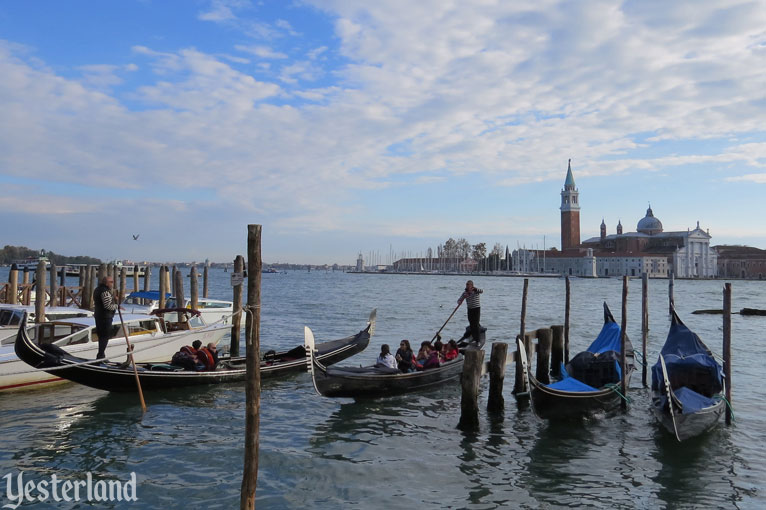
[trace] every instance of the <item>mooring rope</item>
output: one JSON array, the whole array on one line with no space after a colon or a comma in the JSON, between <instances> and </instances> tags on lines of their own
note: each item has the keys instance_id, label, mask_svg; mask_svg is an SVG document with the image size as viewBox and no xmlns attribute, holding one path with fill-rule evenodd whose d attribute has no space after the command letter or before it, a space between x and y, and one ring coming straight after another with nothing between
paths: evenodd
<instances>
[{"instance_id":1,"label":"mooring rope","mask_svg":"<svg viewBox=\"0 0 766 510\"><path fill-rule=\"evenodd\" d=\"M630 398L622 393L619 389L617 389L618 385L615 383L611 383L606 385L607 388L615 392L616 393L629 404L632 402Z\"/></svg>"},{"instance_id":2,"label":"mooring rope","mask_svg":"<svg viewBox=\"0 0 766 510\"><path fill-rule=\"evenodd\" d=\"M727 405L731 414L731 418L732 422L736 422L732 406L731 405L727 398L722 394L714 396L714 399L719 400L723 400Z\"/></svg>"}]
</instances>

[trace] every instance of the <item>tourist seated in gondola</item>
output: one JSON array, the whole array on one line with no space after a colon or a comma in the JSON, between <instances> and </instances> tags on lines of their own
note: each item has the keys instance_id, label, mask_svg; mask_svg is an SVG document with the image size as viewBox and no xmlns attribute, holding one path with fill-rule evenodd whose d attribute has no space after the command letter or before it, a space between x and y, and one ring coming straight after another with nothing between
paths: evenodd
<instances>
[{"instance_id":1,"label":"tourist seated in gondola","mask_svg":"<svg viewBox=\"0 0 766 510\"><path fill-rule=\"evenodd\" d=\"M430 355L432 347L429 341L422 342L418 353L416 357L415 366L415 370L422 370L426 361L427 361Z\"/></svg>"},{"instance_id":2,"label":"tourist seated in gondola","mask_svg":"<svg viewBox=\"0 0 766 510\"><path fill-rule=\"evenodd\" d=\"M176 353L172 356L171 364L183 367L184 369L196 371L205 370L205 365L198 355L198 351L202 345L201 340L195 340L191 346L184 346Z\"/></svg>"},{"instance_id":3,"label":"tourist seated in gondola","mask_svg":"<svg viewBox=\"0 0 766 510\"><path fill-rule=\"evenodd\" d=\"M397 362L397 366L400 371L406 373L414 371L415 363L415 357L410 345L409 340L405 339L400 342L400 346L396 353L395 358Z\"/></svg>"},{"instance_id":4,"label":"tourist seated in gondola","mask_svg":"<svg viewBox=\"0 0 766 510\"><path fill-rule=\"evenodd\" d=\"M389 344L381 344L381 351L376 361L376 366L380 366L385 367L396 369L397 368L397 364L396 360L390 352Z\"/></svg>"},{"instance_id":5,"label":"tourist seated in gondola","mask_svg":"<svg viewBox=\"0 0 766 510\"><path fill-rule=\"evenodd\" d=\"M459 354L459 351L456 340L452 339L444 346L444 356L443 354L444 361L449 361L457 358Z\"/></svg>"},{"instance_id":6,"label":"tourist seated in gondola","mask_svg":"<svg viewBox=\"0 0 766 510\"><path fill-rule=\"evenodd\" d=\"M206 347L200 348L197 352L197 357L200 364L204 366L203 370L211 371L215 369L218 363L217 347L214 342L210 342Z\"/></svg>"}]
</instances>

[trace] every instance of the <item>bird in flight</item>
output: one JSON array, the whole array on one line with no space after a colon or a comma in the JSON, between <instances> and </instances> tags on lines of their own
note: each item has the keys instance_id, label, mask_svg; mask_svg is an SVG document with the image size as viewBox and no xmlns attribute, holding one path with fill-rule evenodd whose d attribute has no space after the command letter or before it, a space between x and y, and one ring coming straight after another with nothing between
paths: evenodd
<instances>
[{"instance_id":1,"label":"bird in flight","mask_svg":"<svg viewBox=\"0 0 766 510\"><path fill-rule=\"evenodd\" d=\"M141 234L134 234L133 236L132 234L133 240L138 240L138 239L140 235Z\"/></svg>"}]
</instances>

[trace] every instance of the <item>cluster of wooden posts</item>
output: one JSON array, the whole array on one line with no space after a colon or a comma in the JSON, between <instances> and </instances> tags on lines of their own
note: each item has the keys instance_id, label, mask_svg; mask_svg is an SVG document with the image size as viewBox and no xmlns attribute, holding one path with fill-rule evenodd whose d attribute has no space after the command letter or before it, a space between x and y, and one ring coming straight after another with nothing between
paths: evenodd
<instances>
[{"instance_id":1,"label":"cluster of wooden posts","mask_svg":"<svg viewBox=\"0 0 766 510\"><path fill-rule=\"evenodd\" d=\"M504 408L503 386L507 363L515 364L515 379L513 393L520 406L529 401L529 390L526 386L521 359L518 348L509 353L507 342L494 342L492 346L489 363L484 363L484 350L466 350L464 367L461 379L462 388L461 415L458 427L462 429L476 428L479 423L479 405L478 400L480 379L483 374L489 374L489 388L487 406L489 412L501 412ZM526 307L528 288L528 279L524 279L520 332L516 340L522 339L528 358L527 366L532 367L532 358L537 353L535 378L546 385L559 374L561 364L569 362L569 327L571 288L568 276L566 282L565 313L565 324L525 332ZM726 282L723 292L724 311L723 318L723 365L725 382L725 396L730 405L726 413L726 425L731 424L731 284ZM642 280L642 385L647 388L647 349L649 326L648 301L648 276L644 273ZM622 310L621 330L625 335L627 316L627 301L629 277L623 277ZM669 281L669 309L672 313L674 303L674 280L671 273ZM625 374L625 349L622 350L622 373ZM625 378L620 391L625 395L627 390ZM623 408L628 404L623 400Z\"/></svg>"},{"instance_id":2,"label":"cluster of wooden posts","mask_svg":"<svg viewBox=\"0 0 766 510\"><path fill-rule=\"evenodd\" d=\"M0 302L10 304L31 305L33 292L34 298L36 321L43 322L45 306L67 306L93 310L94 305L92 299L94 289L105 276L114 277L118 300L122 301L128 293L128 272L126 267L119 267L114 264L105 264L80 267L78 286L67 286L65 271L59 269L51 262L48 268L42 260L34 273L34 279L30 282L31 272L26 267L20 272L14 263L9 273L9 281L0 286ZM164 265L159 268L159 307L164 309L166 293L170 293L178 298L176 302L180 304L185 303L183 273L175 266L169 267ZM132 273L132 292L151 290L152 266L146 266L142 277L138 266L134 266ZM199 296L198 270L193 266L190 273L191 308L196 309ZM204 266L202 297L208 297L208 267ZM139 285L139 278L143 278L143 289Z\"/></svg>"}]
</instances>

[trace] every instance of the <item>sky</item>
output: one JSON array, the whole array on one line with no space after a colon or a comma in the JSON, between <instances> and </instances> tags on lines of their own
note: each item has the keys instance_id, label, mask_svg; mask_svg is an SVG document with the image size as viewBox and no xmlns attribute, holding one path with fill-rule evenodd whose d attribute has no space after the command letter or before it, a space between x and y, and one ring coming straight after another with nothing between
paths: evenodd
<instances>
[{"instance_id":1,"label":"sky","mask_svg":"<svg viewBox=\"0 0 766 510\"><path fill-rule=\"evenodd\" d=\"M101 258L160 261L230 261L247 250L247 224L263 224L262 253L264 262L354 264L359 251L383 264L402 255L419 256L451 237L494 246L560 247L560 197L569 158L579 192L582 239L598 235L602 218L612 234L619 220L631 232L650 206L666 230L709 229L712 244L743 244L766 249L766 1L666 1L348 0L122 0L116 3L93 0L8 0L0 4L0 243Z\"/></svg>"}]
</instances>

